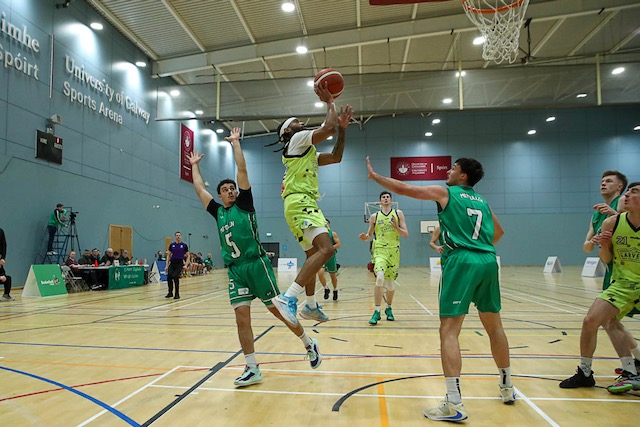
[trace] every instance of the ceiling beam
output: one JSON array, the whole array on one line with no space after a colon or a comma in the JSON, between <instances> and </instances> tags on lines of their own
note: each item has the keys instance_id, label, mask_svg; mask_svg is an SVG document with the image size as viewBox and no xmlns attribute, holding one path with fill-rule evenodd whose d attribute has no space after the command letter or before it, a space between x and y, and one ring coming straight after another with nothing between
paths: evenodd
<instances>
[{"instance_id":1,"label":"ceiling beam","mask_svg":"<svg viewBox=\"0 0 640 427\"><path fill-rule=\"evenodd\" d=\"M170 13L200 50L200 51L205 52L206 50L205 46L202 43L180 15L178 13L175 9L169 2L168 0L160 0L164 6Z\"/></svg>"},{"instance_id":2,"label":"ceiling beam","mask_svg":"<svg viewBox=\"0 0 640 427\"><path fill-rule=\"evenodd\" d=\"M566 55L569 57L574 56L584 45L607 25L607 23L617 15L619 11L615 10L610 13L588 34Z\"/></svg>"},{"instance_id":3,"label":"ceiling beam","mask_svg":"<svg viewBox=\"0 0 640 427\"><path fill-rule=\"evenodd\" d=\"M624 38L611 49L608 53L611 54L615 53L639 34L640 34L640 27L637 27L634 31Z\"/></svg>"},{"instance_id":4,"label":"ceiling beam","mask_svg":"<svg viewBox=\"0 0 640 427\"><path fill-rule=\"evenodd\" d=\"M535 57L536 55L561 26L565 22L567 18L560 18L555 22L551 28L542 38L537 45L530 54L531 56Z\"/></svg>"},{"instance_id":5,"label":"ceiling beam","mask_svg":"<svg viewBox=\"0 0 640 427\"><path fill-rule=\"evenodd\" d=\"M404 72L405 70L411 44L411 39L407 39L403 56L402 64L401 68L401 72ZM412 8L411 21L414 21L417 15L418 6L417 2Z\"/></svg>"},{"instance_id":6,"label":"ceiling beam","mask_svg":"<svg viewBox=\"0 0 640 427\"><path fill-rule=\"evenodd\" d=\"M461 32L458 32L454 34L454 37L451 43L444 61L442 68L442 70L446 70L450 61L454 51L458 44Z\"/></svg>"},{"instance_id":7,"label":"ceiling beam","mask_svg":"<svg viewBox=\"0 0 640 427\"><path fill-rule=\"evenodd\" d=\"M454 16L419 19L409 22L400 22L313 35L304 37L304 41L310 52L315 52L380 43L388 40L393 41L450 34L452 30L455 32L476 31L476 27L469 21L465 14L458 14ZM195 71L207 68L212 64L223 65L241 64L262 57L268 59L296 55L295 49L301 40L298 36L292 38L202 53L155 61L152 68L153 74L162 77L189 71ZM537 3L530 5L527 15L538 21L555 20L565 17L585 16L601 13L603 8L608 12L618 11L640 7L638 0L583 0L579 2L571 1Z\"/></svg>"}]
</instances>

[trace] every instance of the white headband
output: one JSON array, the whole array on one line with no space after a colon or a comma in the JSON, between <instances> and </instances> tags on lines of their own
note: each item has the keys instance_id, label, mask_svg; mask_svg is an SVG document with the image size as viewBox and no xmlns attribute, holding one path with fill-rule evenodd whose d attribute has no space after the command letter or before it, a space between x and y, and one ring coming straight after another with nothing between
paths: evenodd
<instances>
[{"instance_id":1,"label":"white headband","mask_svg":"<svg viewBox=\"0 0 640 427\"><path fill-rule=\"evenodd\" d=\"M299 120L295 117L291 117L284 121L279 133L279 137L282 137L285 131L294 120Z\"/></svg>"}]
</instances>

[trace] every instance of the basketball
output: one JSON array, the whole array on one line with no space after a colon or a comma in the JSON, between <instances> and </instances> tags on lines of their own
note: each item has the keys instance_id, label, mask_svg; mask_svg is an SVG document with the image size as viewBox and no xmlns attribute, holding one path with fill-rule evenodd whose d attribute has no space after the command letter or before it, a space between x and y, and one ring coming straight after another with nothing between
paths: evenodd
<instances>
[{"instance_id":1,"label":"basketball","mask_svg":"<svg viewBox=\"0 0 640 427\"><path fill-rule=\"evenodd\" d=\"M330 68L326 68L317 73L314 79L314 87L316 87L322 82L326 81L328 85L327 88L334 98L339 97L343 90L344 86L344 81L343 77L340 72L337 71Z\"/></svg>"}]
</instances>

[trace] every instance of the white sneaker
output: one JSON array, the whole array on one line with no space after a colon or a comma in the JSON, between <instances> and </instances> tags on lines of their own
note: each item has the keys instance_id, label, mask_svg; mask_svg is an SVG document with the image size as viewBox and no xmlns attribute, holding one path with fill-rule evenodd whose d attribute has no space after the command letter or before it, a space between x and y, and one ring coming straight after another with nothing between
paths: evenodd
<instances>
[{"instance_id":1,"label":"white sneaker","mask_svg":"<svg viewBox=\"0 0 640 427\"><path fill-rule=\"evenodd\" d=\"M450 421L457 422L465 420L469 417L468 416L462 403L458 404L454 404L450 402L445 398L437 407L427 409L423 411L424 416L431 420L442 421Z\"/></svg>"},{"instance_id":2,"label":"white sneaker","mask_svg":"<svg viewBox=\"0 0 640 427\"><path fill-rule=\"evenodd\" d=\"M516 395L514 391L514 387L513 386L504 388L500 386L500 392L502 399L503 403L509 405L514 404L516 400Z\"/></svg>"},{"instance_id":3,"label":"white sneaker","mask_svg":"<svg viewBox=\"0 0 640 427\"><path fill-rule=\"evenodd\" d=\"M247 365L242 375L234 380L234 385L242 387L247 386L255 384L262 382L262 376L258 366L251 368Z\"/></svg>"}]
</instances>

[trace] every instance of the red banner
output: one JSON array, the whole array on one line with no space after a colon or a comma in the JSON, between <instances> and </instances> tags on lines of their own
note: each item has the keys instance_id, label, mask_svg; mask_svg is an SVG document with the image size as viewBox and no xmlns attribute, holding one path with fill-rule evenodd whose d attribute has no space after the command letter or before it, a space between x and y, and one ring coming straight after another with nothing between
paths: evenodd
<instances>
[{"instance_id":1,"label":"red banner","mask_svg":"<svg viewBox=\"0 0 640 427\"><path fill-rule=\"evenodd\" d=\"M438 156L436 157L392 157L390 161L391 165L390 169L392 178L403 181L426 180L447 180L447 173L451 168L451 156Z\"/></svg>"},{"instance_id":2,"label":"red banner","mask_svg":"<svg viewBox=\"0 0 640 427\"><path fill-rule=\"evenodd\" d=\"M191 165L188 159L188 155L194 151L194 132L183 124L181 124L180 137L180 178L184 180L192 183L193 181Z\"/></svg>"}]
</instances>

